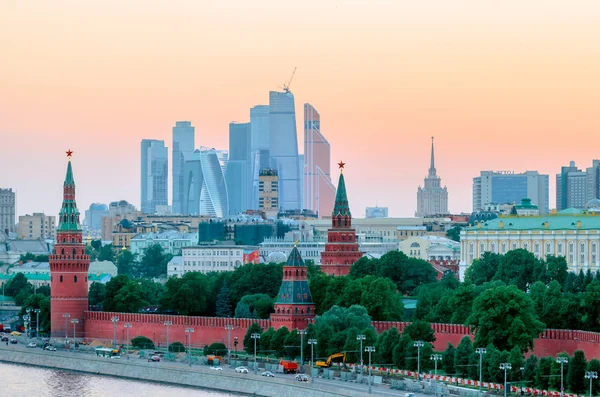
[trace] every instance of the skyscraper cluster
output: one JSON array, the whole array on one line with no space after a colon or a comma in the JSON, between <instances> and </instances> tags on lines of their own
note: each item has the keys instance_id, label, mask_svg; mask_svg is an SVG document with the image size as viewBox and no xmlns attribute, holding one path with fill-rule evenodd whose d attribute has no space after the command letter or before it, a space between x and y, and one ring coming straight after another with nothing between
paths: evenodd
<instances>
[{"instance_id":1,"label":"skyscraper cluster","mask_svg":"<svg viewBox=\"0 0 600 397\"><path fill-rule=\"evenodd\" d=\"M172 160L172 212L176 214L193 215L205 215L219 217L234 216L246 211L260 209L259 194L265 182L261 180L261 170L277 176L277 185L269 192L278 196L269 198L270 204L277 204L276 211L297 211L308 210L317 214L328 214L334 204L335 188L330 177L330 144L320 131L320 115L311 104L304 104L304 154L299 154L296 124L295 101L288 84L283 92L269 91L269 105L258 105L250 108L250 121L241 123L233 122L229 124L229 151L205 148L195 149L195 129L189 121L178 121L173 129ZM141 159L142 212L154 214L157 206L167 205L167 192L168 156L164 141L143 140Z\"/></svg>"},{"instance_id":2,"label":"skyscraper cluster","mask_svg":"<svg viewBox=\"0 0 600 397\"><path fill-rule=\"evenodd\" d=\"M591 201L600 198L600 160L593 160L592 166L583 171L577 168L574 161L571 161L569 166L563 166L560 173L556 174L556 203L558 211L570 208L585 209Z\"/></svg>"}]
</instances>

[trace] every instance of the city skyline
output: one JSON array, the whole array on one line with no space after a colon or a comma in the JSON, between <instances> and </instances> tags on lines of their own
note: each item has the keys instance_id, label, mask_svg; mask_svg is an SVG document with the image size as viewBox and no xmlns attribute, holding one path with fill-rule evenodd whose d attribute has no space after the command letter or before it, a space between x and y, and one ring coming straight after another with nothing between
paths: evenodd
<instances>
[{"instance_id":1,"label":"city skyline","mask_svg":"<svg viewBox=\"0 0 600 397\"><path fill-rule=\"evenodd\" d=\"M139 15L135 6L119 9L112 5L70 3L70 8L38 4L35 12L26 5L0 5L0 15L11 17L0 26L3 36L20 38L8 44L6 74L0 76L0 136L5 139L0 154L5 163L20 165L0 174L0 186L17 192L17 215L36 212L51 214L60 206L56 193L62 153L69 145L76 153L81 181L89 186L79 199L81 207L125 199L140 207L138 144L147 137L171 142L171 130L176 120L192 120L201 146L227 148L227 124L233 120L247 120L248 106L267 103L269 90L276 90L297 65L293 86L298 115L304 102L312 103L327 120L327 137L332 147L332 161L346 160L354 182L349 189L356 216L363 216L364 207L377 203L390 208L390 216L410 216L415 212L414 190L422 181L422 172L430 161L421 149L434 134L440 150L436 165L450 191L449 210L454 213L471 210L471 180L482 170L534 170L553 176L569 161L589 165L598 156L592 142L600 126L595 114L599 81L595 72L600 65L594 38L600 36L599 4L583 0L577 8L556 2L506 3L494 6L462 2L465 6L426 3L406 5L376 2L367 10L356 1L333 5L309 2L290 13L290 6L271 1L266 14L254 13L249 6L238 2L225 30L233 29L219 41L201 42L193 52L183 51L179 44L224 31L214 21L231 9L217 3L203 7L183 1L171 9L147 6L147 14ZM261 39L266 31L285 28L286 33L267 46ZM304 28L301 15L318 9L310 33ZM550 178L550 208L555 207L555 177ZM102 12L111 18L111 30L94 15ZM396 161L411 165L411 172L397 172ZM159 18L166 18L162 31L153 31ZM284 25L273 16L289 13ZM31 69L43 60L45 69ZM260 23L268 30L250 29ZM70 26L68 33L54 26ZM103 41L93 39L99 34L106 35ZM320 54L310 60L306 52ZM24 162L23 148L29 157Z\"/></svg>"}]
</instances>

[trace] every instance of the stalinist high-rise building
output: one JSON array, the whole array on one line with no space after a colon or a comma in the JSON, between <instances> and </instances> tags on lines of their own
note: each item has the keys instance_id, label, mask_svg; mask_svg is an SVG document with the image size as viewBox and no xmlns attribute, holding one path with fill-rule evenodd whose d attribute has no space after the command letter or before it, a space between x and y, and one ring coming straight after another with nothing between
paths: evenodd
<instances>
[{"instance_id":1,"label":"stalinist high-rise building","mask_svg":"<svg viewBox=\"0 0 600 397\"><path fill-rule=\"evenodd\" d=\"M446 187L441 188L441 178L437 175L435 166L433 137L432 136L431 157L431 161L428 175L424 180L424 187L419 186L417 193L417 206L416 217L426 217L438 215L448 214L448 193Z\"/></svg>"}]
</instances>

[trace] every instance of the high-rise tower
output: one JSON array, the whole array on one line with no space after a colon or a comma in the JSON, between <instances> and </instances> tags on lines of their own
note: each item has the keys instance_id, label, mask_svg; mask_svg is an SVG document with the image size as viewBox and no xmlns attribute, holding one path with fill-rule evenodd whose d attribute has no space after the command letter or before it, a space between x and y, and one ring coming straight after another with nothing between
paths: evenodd
<instances>
[{"instance_id":1,"label":"high-rise tower","mask_svg":"<svg viewBox=\"0 0 600 397\"><path fill-rule=\"evenodd\" d=\"M90 256L85 254L85 247L82 241L82 232L75 197L75 185L71 162L72 151L68 150L67 155L69 159L63 189L63 203L59 215L59 223L54 253L49 258L51 277L51 324L53 337L67 337L71 328L70 324L72 319L79 319L79 327L83 327L83 316L88 307L88 271L90 263Z\"/></svg>"},{"instance_id":2,"label":"high-rise tower","mask_svg":"<svg viewBox=\"0 0 600 397\"><path fill-rule=\"evenodd\" d=\"M184 191L184 169L185 161L189 160L194 152L195 138L195 129L189 121L177 121L175 126L172 131L172 138L173 142L172 147L172 207L173 213L178 214L182 213L183 209Z\"/></svg>"},{"instance_id":3,"label":"high-rise tower","mask_svg":"<svg viewBox=\"0 0 600 397\"><path fill-rule=\"evenodd\" d=\"M441 188L441 178L437 175L435 165L433 136L432 138L431 155L429 172L424 181L424 188L418 187L417 198L417 206L416 217L423 217L439 215L443 215L448 213L448 193L446 187Z\"/></svg>"},{"instance_id":4,"label":"high-rise tower","mask_svg":"<svg viewBox=\"0 0 600 397\"><path fill-rule=\"evenodd\" d=\"M325 246L325 250L321 254L321 267L322 271L329 275L340 276L348 274L352 265L364 255L359 251L356 233L352 226L352 218L347 197L343 173L344 163L339 162L340 172L334 208L332 214L332 226L328 231L328 240Z\"/></svg>"},{"instance_id":5,"label":"high-rise tower","mask_svg":"<svg viewBox=\"0 0 600 397\"><path fill-rule=\"evenodd\" d=\"M307 323L315 317L314 306L307 279L307 269L296 246L295 245L283 268L283 278L279 293L274 307L275 312L271 314L271 321L275 330L284 326L291 330L296 329L306 329Z\"/></svg>"},{"instance_id":6,"label":"high-rise tower","mask_svg":"<svg viewBox=\"0 0 600 397\"><path fill-rule=\"evenodd\" d=\"M168 205L168 148L164 146L164 141L158 140L144 139L141 143L141 211L147 214L154 214L157 205Z\"/></svg>"}]
</instances>

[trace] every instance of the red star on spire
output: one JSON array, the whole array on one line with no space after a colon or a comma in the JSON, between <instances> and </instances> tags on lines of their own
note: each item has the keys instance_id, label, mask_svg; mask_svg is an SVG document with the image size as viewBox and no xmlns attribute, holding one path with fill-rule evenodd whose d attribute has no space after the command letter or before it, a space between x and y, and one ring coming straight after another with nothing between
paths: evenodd
<instances>
[{"instance_id":1,"label":"red star on spire","mask_svg":"<svg viewBox=\"0 0 600 397\"><path fill-rule=\"evenodd\" d=\"M64 153L66 153L68 158L71 158L73 153L73 150L72 152L69 148L69 150Z\"/></svg>"},{"instance_id":2,"label":"red star on spire","mask_svg":"<svg viewBox=\"0 0 600 397\"><path fill-rule=\"evenodd\" d=\"M338 165L341 171L342 169L343 171L343 169L345 165L346 164L342 161L341 160L338 164Z\"/></svg>"}]
</instances>

